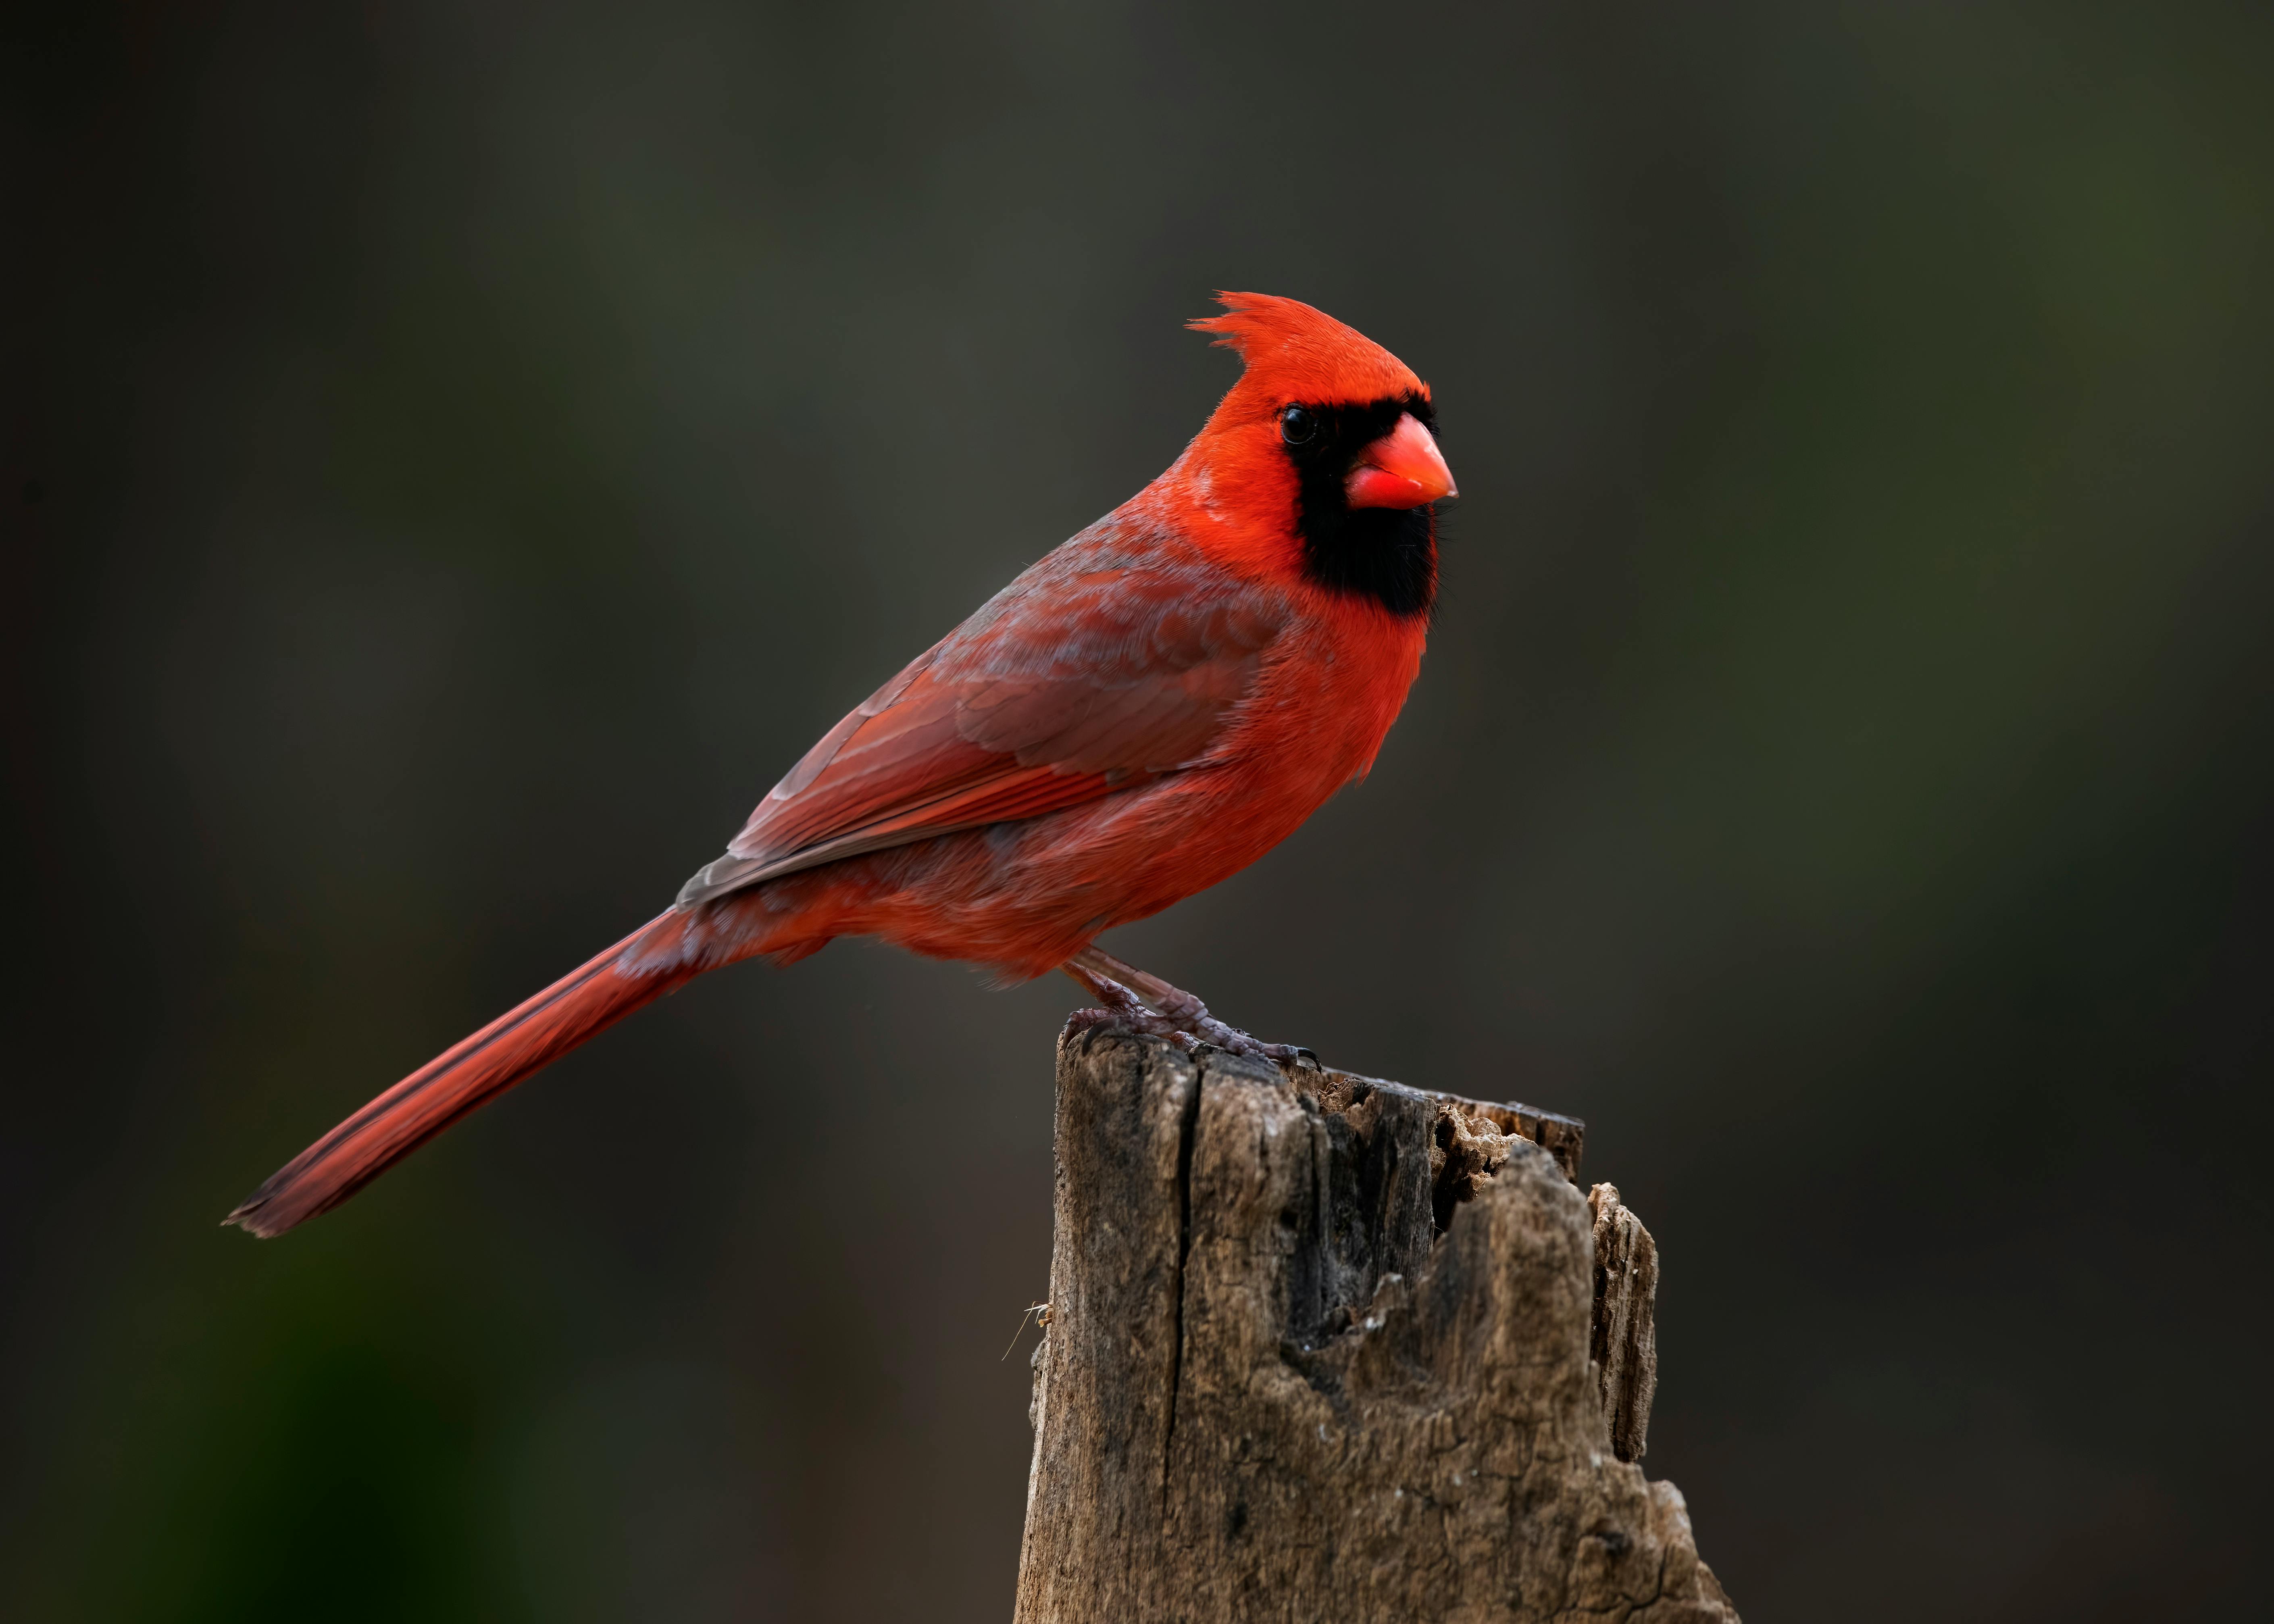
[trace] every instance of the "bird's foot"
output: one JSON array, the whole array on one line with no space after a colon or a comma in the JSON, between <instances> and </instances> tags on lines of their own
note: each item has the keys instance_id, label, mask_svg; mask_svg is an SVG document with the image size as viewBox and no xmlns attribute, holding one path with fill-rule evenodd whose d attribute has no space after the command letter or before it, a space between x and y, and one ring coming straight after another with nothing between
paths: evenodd
<instances>
[{"instance_id":1,"label":"bird's foot","mask_svg":"<svg viewBox=\"0 0 2274 1624\"><path fill-rule=\"evenodd\" d=\"M1108 977L1080 978L1081 985L1105 1007L1077 1010L1069 1016L1065 1029L1068 1034L1111 1025L1143 1035L1166 1038L1189 1052L1198 1047L1202 1039L1171 1018L1149 1008L1130 989Z\"/></svg>"},{"instance_id":2,"label":"bird's foot","mask_svg":"<svg viewBox=\"0 0 2274 1624\"><path fill-rule=\"evenodd\" d=\"M1100 1000L1103 1009L1078 1011L1068 1021L1068 1031L1113 1023L1142 1034L1166 1038L1189 1051L1205 1044L1247 1057L1279 1064L1296 1064L1306 1057L1315 1065L1316 1054L1300 1046L1264 1042L1213 1017L1201 999L1092 948L1065 966L1068 974Z\"/></svg>"}]
</instances>

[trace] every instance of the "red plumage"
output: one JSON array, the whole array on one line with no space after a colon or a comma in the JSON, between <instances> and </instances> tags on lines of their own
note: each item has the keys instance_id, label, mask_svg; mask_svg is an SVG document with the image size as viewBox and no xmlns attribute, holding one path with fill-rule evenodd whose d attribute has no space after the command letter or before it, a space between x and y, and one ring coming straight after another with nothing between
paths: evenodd
<instances>
[{"instance_id":1,"label":"red plumage","mask_svg":"<svg viewBox=\"0 0 2274 1624\"><path fill-rule=\"evenodd\" d=\"M693 876L672 910L382 1094L267 1181L229 1220L268 1237L328 1208L452 1121L691 976L757 954L792 961L841 936L865 935L1023 980L1068 964L1107 929L1146 917L1236 872L1285 838L1337 789L1367 771L1419 670L1434 579L1434 523L1425 502L1452 489L1428 432L1428 389L1389 352L1304 304L1261 295L1225 294L1226 314L1193 324L1241 353L1245 372L1178 460L1137 496L1037 562L834 727L759 804L725 855ZM1398 575L1368 549L1401 548Z\"/></svg>"}]
</instances>

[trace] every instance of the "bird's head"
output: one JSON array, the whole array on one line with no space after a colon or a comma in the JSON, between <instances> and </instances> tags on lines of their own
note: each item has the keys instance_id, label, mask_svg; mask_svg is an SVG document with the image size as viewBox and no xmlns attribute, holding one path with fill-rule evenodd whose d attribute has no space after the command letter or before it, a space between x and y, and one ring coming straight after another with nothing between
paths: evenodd
<instances>
[{"instance_id":1,"label":"bird's head","mask_svg":"<svg viewBox=\"0 0 2274 1624\"><path fill-rule=\"evenodd\" d=\"M1239 355L1245 368L1180 464L1186 485L1212 515L1231 523L1227 545L1249 567L1370 600L1397 616L1427 616L1435 589L1434 503L1458 492L1438 446L1429 387L1397 358L1353 329L1298 300L1260 294L1227 292L1217 295L1227 313L1191 322Z\"/></svg>"}]
</instances>

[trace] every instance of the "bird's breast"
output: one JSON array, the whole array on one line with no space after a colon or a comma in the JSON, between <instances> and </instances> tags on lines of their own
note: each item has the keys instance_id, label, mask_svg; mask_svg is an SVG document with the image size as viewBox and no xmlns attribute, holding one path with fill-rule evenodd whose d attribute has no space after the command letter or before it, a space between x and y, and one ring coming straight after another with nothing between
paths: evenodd
<instances>
[{"instance_id":1,"label":"bird's breast","mask_svg":"<svg viewBox=\"0 0 2274 1624\"><path fill-rule=\"evenodd\" d=\"M1283 757L1289 793L1307 786L1319 801L1369 768L1418 675L1426 639L1426 625L1378 612L1330 613L1300 615L1267 665L1231 746L1265 748Z\"/></svg>"}]
</instances>

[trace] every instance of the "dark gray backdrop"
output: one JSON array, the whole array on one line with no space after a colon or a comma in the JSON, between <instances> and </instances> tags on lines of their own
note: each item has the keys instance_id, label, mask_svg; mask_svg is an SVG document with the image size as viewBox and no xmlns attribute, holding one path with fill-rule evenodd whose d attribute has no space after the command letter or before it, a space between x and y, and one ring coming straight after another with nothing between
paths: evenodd
<instances>
[{"instance_id":1,"label":"dark gray backdrop","mask_svg":"<svg viewBox=\"0 0 2274 1624\"><path fill-rule=\"evenodd\" d=\"M1205 992L1227 1016L1356 1069L1585 1114L1593 1175L1617 1181L1662 1241L1664 1377L1648 1465L1688 1492L1703 1546L1752 1621L2202 1617L2254 1595L2265 1513L2270 755L2274 15L2249 5L1176 6L261 5L31 7L7 24L6 729L15 942L0 1153L0 1611L19 1619L990 1620L1008 1609L1027 1459L1025 1352L997 1360L1048 1261L1050 1048L1070 986L988 992L970 973L862 946L705 981L579 1054L304 1233L262 1245L213 1223L276 1164L380 1086L655 911L816 733L1016 570L1163 467L1230 380L1233 363L1178 327L1218 285L1296 294L1361 327L1433 380L1464 498L1447 526L1444 610L1419 688L1373 777L1251 872L1109 944Z\"/></svg>"}]
</instances>

